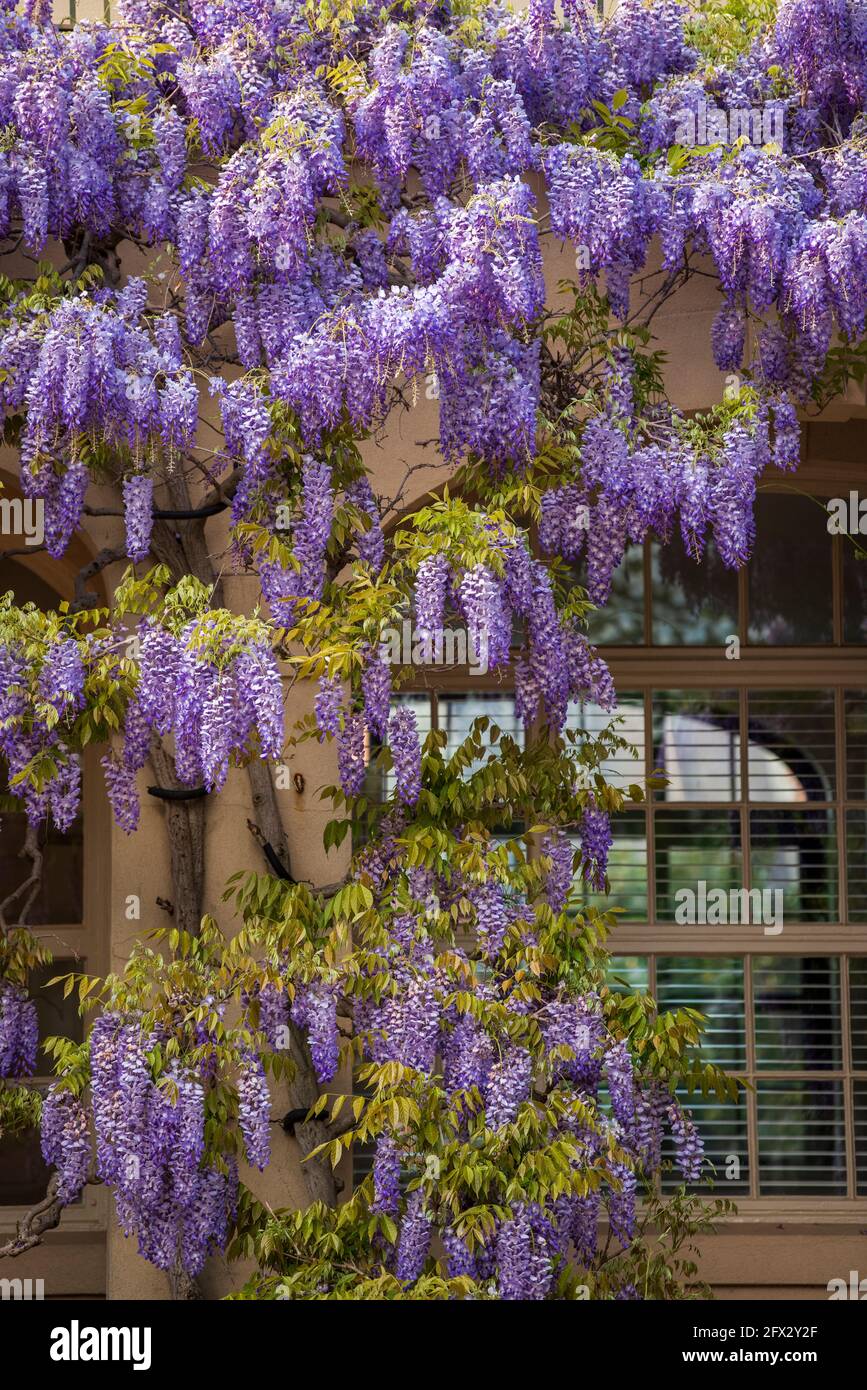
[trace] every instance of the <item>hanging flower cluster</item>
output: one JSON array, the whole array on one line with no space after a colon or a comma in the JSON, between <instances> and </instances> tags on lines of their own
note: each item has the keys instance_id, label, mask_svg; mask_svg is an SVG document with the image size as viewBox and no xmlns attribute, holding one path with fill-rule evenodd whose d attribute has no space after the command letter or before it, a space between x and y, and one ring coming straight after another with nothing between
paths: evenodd
<instances>
[{"instance_id":1,"label":"hanging flower cluster","mask_svg":"<svg viewBox=\"0 0 867 1390\"><path fill-rule=\"evenodd\" d=\"M176 634L150 618L143 623L140 637L139 682L127 715L121 758L108 755L103 761L109 793L119 824L128 831L135 828L139 816L134 776L147 759L151 731L174 737L176 774L188 786L205 785L210 791L224 786L230 760L246 753L255 732L261 758L278 758L284 742L283 692L279 668L258 622L247 632L244 623L221 628L211 614L189 620Z\"/></svg>"},{"instance_id":2,"label":"hanging flower cluster","mask_svg":"<svg viewBox=\"0 0 867 1390\"><path fill-rule=\"evenodd\" d=\"M628 314L630 282L659 236L666 270L677 271L691 250L713 256L725 300L712 335L716 360L726 372L742 368L750 315L769 315L749 366L766 420L780 415L778 461L798 461L796 402L808 397L824 367L834 331L857 335L866 321L864 162L854 119L862 102L863 26L856 0L785 1L774 24L729 67L702 68L685 35L689 9L675 0L628 0L604 26L587 0L575 0L560 18L547 0L516 16L493 3L480 10L478 43L467 45L460 17L423 6L412 24L368 14L337 30L314 27L304 7L234 1L219 13L128 3L120 46L113 25L78 26L68 35L3 11L0 39L10 69L0 102L7 141L0 155L0 234L21 222L30 247L76 232L97 239L120 226L147 242L177 246L187 338L196 345L230 318L242 366L269 376L213 383L245 470L233 502L236 521L275 466L266 448L268 398L292 409L310 448L345 422L365 431L389 410L394 383L431 373L438 384L441 448L449 460L472 455L491 466L526 465L534 454L546 356L533 332L544 302L537 212L526 175L543 173L553 234L576 245L582 285L604 274L615 314ZM144 316L144 289L134 281L122 291L81 292L47 310L38 296L18 296L4 315L2 403L23 416L24 483L46 506L47 547L61 554L79 518L88 480L80 443L99 436L132 452L124 489L130 557L148 553L148 456L188 450L194 437L197 391L182 361L174 316ZM656 421L652 440L630 450L636 500L630 534L686 508L691 547L701 548L689 511L737 522L727 556L741 563L752 504L740 440L722 439L709 459L683 446L682 431ZM673 165L661 157L678 139L678 120L707 102L777 105L785 128L784 144L722 146ZM322 200L351 201L346 149L369 169L387 227ZM594 143L594 102L609 104L635 133L624 153ZM196 144L218 163L214 184L186 177ZM609 489L598 522L616 527L610 554L619 557L618 495ZM276 606L292 596L293 577L279 567L269 586ZM361 555L376 570L383 557L375 523ZM607 590L605 543L599 538L595 597ZM354 79L331 88L321 75L348 63ZM751 468L764 460L763 427L746 422L757 443ZM400 198L410 171L420 179L420 197ZM356 503L375 521L366 493Z\"/></svg>"},{"instance_id":3,"label":"hanging flower cluster","mask_svg":"<svg viewBox=\"0 0 867 1390\"><path fill-rule=\"evenodd\" d=\"M67 832L78 814L81 800L81 769L79 756L61 737L71 731L85 703L85 674L90 655L96 646L55 632L47 642L42 636L32 646L23 639L12 609L0 610L0 753L5 759L10 793L19 799L31 825L41 825L49 815L59 830ZM24 614L24 630L36 622L36 615Z\"/></svg>"},{"instance_id":4,"label":"hanging flower cluster","mask_svg":"<svg viewBox=\"0 0 867 1390\"><path fill-rule=\"evenodd\" d=\"M296 1021L308 1030L321 1081L330 1080L336 1065L337 1023L323 1001L328 992L350 1013L365 1075L383 1095L370 1186L361 1190L370 1212L391 1219L390 1233L369 1256L408 1287L432 1267L434 1237L442 1237L449 1277L471 1277L502 1299L542 1299L550 1296L574 1249L580 1267L594 1269L600 1221L606 1216L620 1248L628 1248L635 1234L638 1185L659 1170L665 1126L672 1135L676 1163L685 1181L698 1181L703 1167L703 1147L695 1125L665 1084L640 1070L625 1038L613 1036L611 1001L589 982L579 993L542 972L531 988L522 985L524 952L535 948L544 954L569 918L560 915L572 881L572 849L559 839L546 846L548 909L533 908L508 874L474 882L455 868L462 850L456 842L441 869L384 867L370 850L358 861L363 881L372 884L376 906L357 928L354 950L327 984L301 986ZM479 1196L468 1186L459 1199L459 1156L463 1151L496 1170L522 1132L543 1148L565 1143L569 1157L560 1194L538 1201L512 1201L510 1214L488 1221L469 1246L459 1232L470 1229L461 1212L475 1207ZM448 1127L445 1155L431 1167L422 1128L389 1122L393 1077L410 1095L439 1097L438 1123ZM447 949L435 947L431 921L441 924L470 910L472 949L450 940ZM595 1174L591 1185L568 1179L579 1172ZM328 1042L323 1053L322 1020L328 1012Z\"/></svg>"},{"instance_id":5,"label":"hanging flower cluster","mask_svg":"<svg viewBox=\"0 0 867 1390\"><path fill-rule=\"evenodd\" d=\"M172 459L193 445L197 424L198 394L193 376L183 361L176 320L168 315L147 316L147 285L132 279L120 293L100 291L89 301L82 296L62 298L46 313L40 298L20 296L0 312L0 348L5 366L0 389L0 411L23 414L21 438L21 485L25 495L39 500L44 505L46 548L55 559L63 553L80 521L90 476L84 460L97 442L125 452L136 466L146 467L157 458ZM140 559L147 553L150 530L150 481L146 475L130 477L124 488L130 558Z\"/></svg>"},{"instance_id":6,"label":"hanging flower cluster","mask_svg":"<svg viewBox=\"0 0 867 1390\"><path fill-rule=\"evenodd\" d=\"M202 1084L195 1074L185 1074L182 1065L170 1066L159 1085L153 1080L150 1054L160 1041L159 1035L144 1036L140 1024L105 1013L96 1020L90 1036L91 1106L95 1135L97 1176L113 1188L119 1222L126 1235L136 1234L140 1253L159 1268L169 1270L180 1264L192 1277L201 1271L208 1253L224 1247L234 1217L237 1198L237 1173L231 1159L219 1166L205 1162L205 1100ZM70 1092L55 1085L46 1097L43 1121L43 1154L59 1170L63 1202L74 1200L86 1179L91 1158L86 1112Z\"/></svg>"},{"instance_id":7,"label":"hanging flower cluster","mask_svg":"<svg viewBox=\"0 0 867 1390\"><path fill-rule=\"evenodd\" d=\"M35 1072L38 1042L38 1023L35 1004L23 987L5 979L0 979L0 1077L13 1079L31 1075Z\"/></svg>"}]
</instances>

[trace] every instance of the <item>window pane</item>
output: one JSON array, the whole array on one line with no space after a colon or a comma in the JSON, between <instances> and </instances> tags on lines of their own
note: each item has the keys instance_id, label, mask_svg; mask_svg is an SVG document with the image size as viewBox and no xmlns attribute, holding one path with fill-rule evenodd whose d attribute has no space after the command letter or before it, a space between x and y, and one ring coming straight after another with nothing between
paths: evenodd
<instances>
[{"instance_id":1,"label":"window pane","mask_svg":"<svg viewBox=\"0 0 867 1390\"><path fill-rule=\"evenodd\" d=\"M641 920L647 917L647 845L645 812L622 811L611 818L612 842L608 861L609 895L593 892L584 884L583 899L585 906L595 906L601 913L613 908L621 909L619 916L628 920Z\"/></svg>"},{"instance_id":2,"label":"window pane","mask_svg":"<svg viewBox=\"0 0 867 1390\"><path fill-rule=\"evenodd\" d=\"M680 1091L677 1096L684 1108L691 1111L704 1143L706 1158L713 1167L705 1165L700 1183L687 1185L693 1190L704 1189L707 1178L712 1180L715 1194L722 1197L743 1195L749 1193L749 1151L747 1133L746 1106L742 1092L737 1100L721 1102L713 1095L705 1097L699 1092L689 1095ZM673 1164L662 1176L661 1186L663 1191L671 1191L682 1183L681 1175L674 1162L675 1149L671 1136L666 1133L662 1150L663 1160Z\"/></svg>"},{"instance_id":3,"label":"window pane","mask_svg":"<svg viewBox=\"0 0 867 1390\"><path fill-rule=\"evenodd\" d=\"M832 539L827 528L827 515L824 506L806 497L776 493L758 496L756 504L756 540L748 569L749 599L748 642L762 645L810 645L831 643L833 639L832 560Z\"/></svg>"},{"instance_id":4,"label":"window pane","mask_svg":"<svg viewBox=\"0 0 867 1390\"><path fill-rule=\"evenodd\" d=\"M668 780L665 788L655 794L657 798L670 802L693 801L732 801L740 798L740 745L738 696L733 692L672 691L652 693L654 764L663 769Z\"/></svg>"},{"instance_id":5,"label":"window pane","mask_svg":"<svg viewBox=\"0 0 867 1390\"><path fill-rule=\"evenodd\" d=\"M593 643L599 645L642 645L644 641L644 570L643 547L639 545L629 545L620 565L614 572L610 595L604 608L594 610L588 614L588 636ZM578 583L585 583L582 569L577 578Z\"/></svg>"},{"instance_id":6,"label":"window pane","mask_svg":"<svg viewBox=\"0 0 867 1390\"><path fill-rule=\"evenodd\" d=\"M759 1188L761 1196L846 1196L845 1146L842 1086L840 1082L805 1080L766 1080L757 1083L757 1099L759 1154Z\"/></svg>"},{"instance_id":7,"label":"window pane","mask_svg":"<svg viewBox=\"0 0 867 1390\"><path fill-rule=\"evenodd\" d=\"M28 914L28 925L37 927L48 925L77 924L83 921L83 822L79 816L67 833L62 834L49 822L47 830L43 827L40 836L44 856L41 888ZM3 812L0 818L0 883L3 897L27 878L31 866L29 858L19 858L26 832L26 817L20 812Z\"/></svg>"},{"instance_id":8,"label":"window pane","mask_svg":"<svg viewBox=\"0 0 867 1390\"><path fill-rule=\"evenodd\" d=\"M803 958L778 956L756 958L753 963L753 992L757 1066L761 1070L791 1070L808 1071L841 1069L842 1063L839 958Z\"/></svg>"},{"instance_id":9,"label":"window pane","mask_svg":"<svg viewBox=\"0 0 867 1390\"><path fill-rule=\"evenodd\" d=\"M829 801L834 798L836 781L835 721L833 693L807 690L790 690L783 692L750 692L748 696L749 726L749 792L751 800L797 802Z\"/></svg>"},{"instance_id":10,"label":"window pane","mask_svg":"<svg viewBox=\"0 0 867 1390\"><path fill-rule=\"evenodd\" d=\"M0 1138L0 1205L30 1205L43 1198L51 1169L42 1160L38 1132L14 1138ZM29 991L36 1004L40 1044L49 1036L62 1035L75 1042L82 1041L83 1023L77 1007L77 992L64 1000L62 983L49 986L48 981L74 970L79 971L84 967L82 961L58 960L51 964L33 969L29 981ZM46 1076L50 1070L46 1056L40 1049L37 1064L37 1070Z\"/></svg>"},{"instance_id":11,"label":"window pane","mask_svg":"<svg viewBox=\"0 0 867 1390\"><path fill-rule=\"evenodd\" d=\"M654 645L703 646L724 645L729 637L738 634L738 573L724 567L711 540L699 564L686 553L678 532L667 545L653 542L651 550L652 578L652 638Z\"/></svg>"},{"instance_id":12,"label":"window pane","mask_svg":"<svg viewBox=\"0 0 867 1390\"><path fill-rule=\"evenodd\" d=\"M844 643L860 645L867 643L867 557L861 559L851 540L844 537L840 537L843 557L843 601ZM858 537L861 551L865 550L865 537Z\"/></svg>"},{"instance_id":13,"label":"window pane","mask_svg":"<svg viewBox=\"0 0 867 1390\"><path fill-rule=\"evenodd\" d=\"M846 817L847 877L848 905L848 919L850 923L858 923L867 922L867 809L849 810Z\"/></svg>"},{"instance_id":14,"label":"window pane","mask_svg":"<svg viewBox=\"0 0 867 1390\"><path fill-rule=\"evenodd\" d=\"M606 780L616 786L624 788L633 783L643 784L646 776L644 697L639 693L625 693L618 696L618 706L613 715L590 702L576 701L570 703L567 716L566 730L581 730L596 738L606 728L613 727L614 733L629 745L601 763L601 770Z\"/></svg>"},{"instance_id":15,"label":"window pane","mask_svg":"<svg viewBox=\"0 0 867 1390\"><path fill-rule=\"evenodd\" d=\"M826 810L804 811L767 809L750 812L752 888L780 890L785 920L805 922L835 920L837 912L837 853L832 812Z\"/></svg>"},{"instance_id":16,"label":"window pane","mask_svg":"<svg viewBox=\"0 0 867 1390\"><path fill-rule=\"evenodd\" d=\"M36 1005L40 1042L50 1036L64 1036L75 1042L81 1041L83 1036L83 1022L77 1006L78 996L76 990L67 998L63 999L63 984L48 985L50 981L74 971L81 972L83 968L82 961L69 960L54 960L50 965L37 967L30 973L28 990ZM37 1071L41 1074L48 1074L47 1059L40 1052Z\"/></svg>"},{"instance_id":17,"label":"window pane","mask_svg":"<svg viewBox=\"0 0 867 1390\"><path fill-rule=\"evenodd\" d=\"M847 799L851 801L867 801L867 691L862 690L844 692L845 723L846 737Z\"/></svg>"},{"instance_id":18,"label":"window pane","mask_svg":"<svg viewBox=\"0 0 867 1390\"><path fill-rule=\"evenodd\" d=\"M867 1081L855 1081L854 1086L854 1117L857 1196L867 1196Z\"/></svg>"},{"instance_id":19,"label":"window pane","mask_svg":"<svg viewBox=\"0 0 867 1390\"><path fill-rule=\"evenodd\" d=\"M438 702L438 718L439 728L447 733L446 754L452 756L469 734L475 719L486 716L499 727L503 735L510 735L522 746L524 741L523 723L516 717L514 695L488 692L440 695ZM477 762L474 766L482 765Z\"/></svg>"},{"instance_id":20,"label":"window pane","mask_svg":"<svg viewBox=\"0 0 867 1390\"><path fill-rule=\"evenodd\" d=\"M51 1170L42 1158L39 1135L35 1133L28 1133L15 1138L0 1137L0 1205L32 1205L44 1198Z\"/></svg>"},{"instance_id":21,"label":"window pane","mask_svg":"<svg viewBox=\"0 0 867 1390\"><path fill-rule=\"evenodd\" d=\"M730 1071L743 1071L746 1065L745 1042L744 971L743 959L738 957L665 957L658 960L656 996L660 1009L694 1008L705 1016L706 1026L703 1034L702 1049L708 1061Z\"/></svg>"},{"instance_id":22,"label":"window pane","mask_svg":"<svg viewBox=\"0 0 867 1390\"><path fill-rule=\"evenodd\" d=\"M686 888L700 896L700 883L706 884L706 890L739 888L744 883L740 842L740 813L736 810L683 810L676 811L657 811L655 818L656 858L656 902L659 921L674 921L678 905L676 894Z\"/></svg>"},{"instance_id":23,"label":"window pane","mask_svg":"<svg viewBox=\"0 0 867 1390\"><path fill-rule=\"evenodd\" d=\"M647 991L649 980L648 962L646 957L611 955L609 959L609 966L606 981L612 993L627 994Z\"/></svg>"},{"instance_id":24,"label":"window pane","mask_svg":"<svg viewBox=\"0 0 867 1390\"><path fill-rule=\"evenodd\" d=\"M850 1026L851 1033L852 1065L854 1070L867 1072L867 956L856 956L849 959Z\"/></svg>"}]
</instances>

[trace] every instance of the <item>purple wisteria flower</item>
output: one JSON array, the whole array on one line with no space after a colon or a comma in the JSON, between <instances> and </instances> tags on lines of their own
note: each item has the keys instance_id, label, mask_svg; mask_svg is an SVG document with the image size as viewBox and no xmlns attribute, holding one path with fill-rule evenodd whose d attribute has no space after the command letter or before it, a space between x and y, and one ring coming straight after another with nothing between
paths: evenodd
<instances>
[{"instance_id":1,"label":"purple wisteria flower","mask_svg":"<svg viewBox=\"0 0 867 1390\"><path fill-rule=\"evenodd\" d=\"M135 562L145 559L149 552L153 522L153 480L148 474L138 474L126 479L123 485L123 496L126 536L126 551L129 558Z\"/></svg>"}]
</instances>

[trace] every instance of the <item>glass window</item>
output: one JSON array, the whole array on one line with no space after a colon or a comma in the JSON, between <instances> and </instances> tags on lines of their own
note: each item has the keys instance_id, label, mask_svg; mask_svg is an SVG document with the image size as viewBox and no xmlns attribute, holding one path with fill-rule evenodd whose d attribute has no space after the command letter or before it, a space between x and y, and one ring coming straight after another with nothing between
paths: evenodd
<instances>
[{"instance_id":1,"label":"glass window","mask_svg":"<svg viewBox=\"0 0 867 1390\"><path fill-rule=\"evenodd\" d=\"M759 1166L759 1195L764 1196L793 1196L838 1197L846 1195L845 1133L842 1084L838 1081L762 1079L757 1084L757 1107Z\"/></svg>"},{"instance_id":2,"label":"glass window","mask_svg":"<svg viewBox=\"0 0 867 1390\"><path fill-rule=\"evenodd\" d=\"M867 808L846 811L847 896L848 910L848 920L853 923L867 923Z\"/></svg>"},{"instance_id":3,"label":"glass window","mask_svg":"<svg viewBox=\"0 0 867 1390\"><path fill-rule=\"evenodd\" d=\"M867 1196L867 1081L855 1081L854 1086L854 1126L856 1173L856 1188L858 1196Z\"/></svg>"},{"instance_id":4,"label":"glass window","mask_svg":"<svg viewBox=\"0 0 867 1390\"><path fill-rule=\"evenodd\" d=\"M649 987L649 978L648 961L646 957L613 955L609 956L609 969L607 979L608 986L615 993L625 994L648 991Z\"/></svg>"},{"instance_id":5,"label":"glass window","mask_svg":"<svg viewBox=\"0 0 867 1390\"><path fill-rule=\"evenodd\" d=\"M704 1015L706 1021L702 1046L714 1063L730 1071L742 1072L746 1065L745 1038L744 965L742 957L675 957L661 957L657 963L656 996L660 1009L668 1011L683 1008L694 1008Z\"/></svg>"},{"instance_id":6,"label":"glass window","mask_svg":"<svg viewBox=\"0 0 867 1390\"><path fill-rule=\"evenodd\" d=\"M750 753L749 768L750 799L758 801L808 802L834 800L836 784L836 751L834 693L804 690L750 692L748 697Z\"/></svg>"},{"instance_id":7,"label":"glass window","mask_svg":"<svg viewBox=\"0 0 867 1390\"><path fill-rule=\"evenodd\" d=\"M642 545L629 545L612 579L611 593L604 607L592 610L588 615L587 630L589 639L596 645L639 645L644 643L644 554ZM586 584L582 567L575 582Z\"/></svg>"},{"instance_id":8,"label":"glass window","mask_svg":"<svg viewBox=\"0 0 867 1390\"><path fill-rule=\"evenodd\" d=\"M612 818L612 844L609 852L608 871L610 890L608 895L592 891L587 885L583 884L583 902L586 907L592 906L602 913L616 907L622 920L642 920L647 918L648 898L648 878L647 874L648 846L645 816L643 812L624 811ZM576 848L581 844L576 840Z\"/></svg>"},{"instance_id":9,"label":"glass window","mask_svg":"<svg viewBox=\"0 0 867 1390\"><path fill-rule=\"evenodd\" d=\"M50 823L39 832L44 857L41 886L28 914L28 924L33 927L80 924L83 920L83 824L79 816L67 833L62 834ZM0 812L0 897L4 897L27 878L30 871L30 859L20 857L26 831L26 816L13 809ZM23 564L0 558L0 595L11 590L19 604L30 602L45 611L56 609L62 597ZM8 792L5 764L0 763L0 792Z\"/></svg>"},{"instance_id":10,"label":"glass window","mask_svg":"<svg viewBox=\"0 0 867 1390\"><path fill-rule=\"evenodd\" d=\"M29 911L28 922L31 927L79 924L83 919L83 821L78 816L68 832L62 833L50 822L39 831L43 852L43 866L40 890ZM21 857L26 831L26 818L22 812L3 812L0 816L0 882L3 896L25 881L31 869L30 859Z\"/></svg>"},{"instance_id":11,"label":"glass window","mask_svg":"<svg viewBox=\"0 0 867 1390\"><path fill-rule=\"evenodd\" d=\"M757 957L753 962L753 999L757 1065L760 1070L795 1071L839 1070L842 1065L840 990L840 963L838 958L803 958L784 956Z\"/></svg>"},{"instance_id":12,"label":"glass window","mask_svg":"<svg viewBox=\"0 0 867 1390\"><path fill-rule=\"evenodd\" d=\"M677 1095L682 1105L691 1111L704 1143L706 1163L700 1183L688 1185L694 1190L706 1191L705 1181L710 1178L713 1183L715 1195L735 1198L750 1195L750 1162L747 1123L747 1105L742 1093L736 1101L719 1101L715 1095L703 1096L700 1091L690 1095L681 1090ZM675 1148L671 1134L665 1133L662 1150L663 1162L671 1165L663 1174L661 1186L664 1193L681 1185L683 1180L675 1163Z\"/></svg>"},{"instance_id":13,"label":"glass window","mask_svg":"<svg viewBox=\"0 0 867 1390\"><path fill-rule=\"evenodd\" d=\"M704 884L706 893L721 889L728 892L742 887L744 882L743 861L740 842L740 813L736 810L709 810L682 809L675 811L657 811L655 818L656 909L658 921L675 922L680 902L677 895L682 888L698 892L698 885Z\"/></svg>"},{"instance_id":14,"label":"glass window","mask_svg":"<svg viewBox=\"0 0 867 1390\"><path fill-rule=\"evenodd\" d=\"M844 693L846 752L846 773L847 783L846 794L849 801L867 801L867 690L849 690Z\"/></svg>"},{"instance_id":15,"label":"glass window","mask_svg":"<svg viewBox=\"0 0 867 1390\"><path fill-rule=\"evenodd\" d=\"M852 1065L855 1070L867 1072L867 956L856 956L849 959L850 1030L851 1034Z\"/></svg>"},{"instance_id":16,"label":"glass window","mask_svg":"<svg viewBox=\"0 0 867 1390\"><path fill-rule=\"evenodd\" d=\"M686 692L653 692L653 713L654 762L665 774L668 783L656 796L667 802L736 801L740 796L740 737L738 696L733 692L690 691Z\"/></svg>"},{"instance_id":17,"label":"glass window","mask_svg":"<svg viewBox=\"0 0 867 1390\"><path fill-rule=\"evenodd\" d=\"M723 565L712 541L708 543L704 557L699 564L687 553L678 532L665 546L654 540L651 547L652 587L652 640L655 645L700 646L722 646L730 636L738 634L738 574Z\"/></svg>"},{"instance_id":18,"label":"glass window","mask_svg":"<svg viewBox=\"0 0 867 1390\"><path fill-rule=\"evenodd\" d=\"M833 639L832 539L827 526L827 515L824 505L811 498L783 493L763 494L756 499L756 539L748 570L749 613L748 642L759 645L813 645L831 643Z\"/></svg>"},{"instance_id":19,"label":"glass window","mask_svg":"<svg viewBox=\"0 0 867 1390\"><path fill-rule=\"evenodd\" d=\"M843 639L845 643L860 645L867 643L867 536L859 537L857 549L851 538L842 536L839 542L842 547L843 627Z\"/></svg>"},{"instance_id":20,"label":"glass window","mask_svg":"<svg viewBox=\"0 0 867 1390\"><path fill-rule=\"evenodd\" d=\"M833 921L837 914L837 855L834 819L829 810L794 811L781 809L752 811L750 815L751 887L763 890L780 890L786 920L804 922Z\"/></svg>"},{"instance_id":21,"label":"glass window","mask_svg":"<svg viewBox=\"0 0 867 1390\"><path fill-rule=\"evenodd\" d=\"M485 716L500 729L502 735L508 735L522 746L524 741L523 723L516 717L514 697L511 693L480 692L442 695L438 697L437 711L439 728L447 733L446 755L451 756L469 735L474 721L478 718Z\"/></svg>"},{"instance_id":22,"label":"glass window","mask_svg":"<svg viewBox=\"0 0 867 1390\"><path fill-rule=\"evenodd\" d=\"M625 693L619 696L617 709L612 715L591 702L572 702L568 708L566 729L586 732L591 737L597 737L610 727L628 746L616 752L602 763L601 770L607 781L623 789L634 783L643 784L646 776L644 695L640 693Z\"/></svg>"},{"instance_id":23,"label":"glass window","mask_svg":"<svg viewBox=\"0 0 867 1390\"><path fill-rule=\"evenodd\" d=\"M16 1138L0 1137L0 1205L31 1205L43 1198L51 1171L42 1158L39 1134L29 1133ZM62 984L49 985L49 981L72 970L82 970L82 963L67 960L36 968L31 974L28 990L36 1003L40 1043L50 1036L64 1036L76 1042L83 1038L82 1021L77 1008L77 993L64 1000ZM36 1066L44 1077L50 1073L45 1055L40 1050Z\"/></svg>"}]
</instances>

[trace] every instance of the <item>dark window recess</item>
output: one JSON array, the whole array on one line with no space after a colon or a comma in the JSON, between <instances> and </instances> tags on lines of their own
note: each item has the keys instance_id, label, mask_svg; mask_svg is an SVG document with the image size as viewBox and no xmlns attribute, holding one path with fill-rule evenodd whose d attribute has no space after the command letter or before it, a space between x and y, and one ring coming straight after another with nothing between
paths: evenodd
<instances>
[{"instance_id":1,"label":"dark window recess","mask_svg":"<svg viewBox=\"0 0 867 1390\"><path fill-rule=\"evenodd\" d=\"M0 1138L0 1206L30 1206L44 1197L51 1170L45 1163L41 1154L39 1136L34 1133L13 1138Z\"/></svg>"},{"instance_id":2,"label":"dark window recess","mask_svg":"<svg viewBox=\"0 0 867 1390\"><path fill-rule=\"evenodd\" d=\"M44 856L41 888L28 914L28 924L33 927L77 924L83 921L83 825L80 816L67 833L62 834L50 825L40 831ZM4 896L27 878L31 867L29 858L19 857L25 839L26 819L22 812L4 812L0 818L0 882L3 886Z\"/></svg>"},{"instance_id":3,"label":"dark window recess","mask_svg":"<svg viewBox=\"0 0 867 1390\"><path fill-rule=\"evenodd\" d=\"M832 538L827 529L827 515L823 504L807 497L776 493L760 496L755 503L756 539L748 569L749 599L748 641L752 644L772 646L799 646L830 644L833 640Z\"/></svg>"},{"instance_id":4,"label":"dark window recess","mask_svg":"<svg viewBox=\"0 0 867 1390\"><path fill-rule=\"evenodd\" d=\"M673 646L716 646L724 644L730 636L738 634L738 575L723 564L712 541L708 541L702 561L698 564L686 551L679 533L666 544L653 543L651 549L652 579L652 641L654 645Z\"/></svg>"},{"instance_id":5,"label":"dark window recess","mask_svg":"<svg viewBox=\"0 0 867 1390\"><path fill-rule=\"evenodd\" d=\"M0 1205L30 1206L44 1195L50 1171L42 1158L38 1132L13 1138L0 1138ZM61 960L35 970L31 975L29 989L37 1007L40 1043L50 1036L61 1035L79 1042L83 1035L83 1026L74 995L64 1000L62 984L48 985L50 980L83 967L81 962ZM40 1053L37 1065L43 1075L48 1075L48 1065L44 1054Z\"/></svg>"}]
</instances>

